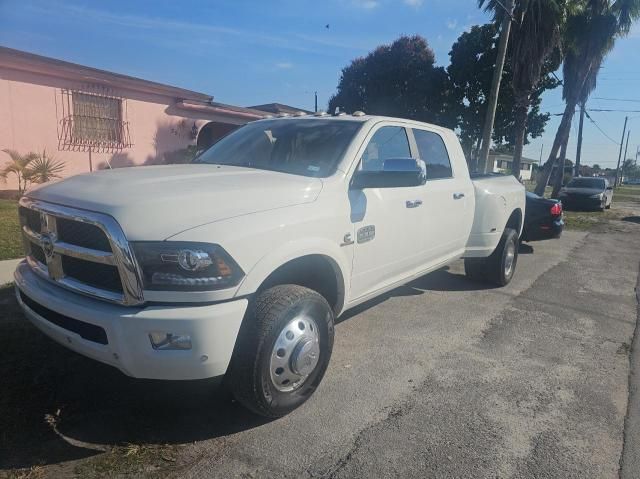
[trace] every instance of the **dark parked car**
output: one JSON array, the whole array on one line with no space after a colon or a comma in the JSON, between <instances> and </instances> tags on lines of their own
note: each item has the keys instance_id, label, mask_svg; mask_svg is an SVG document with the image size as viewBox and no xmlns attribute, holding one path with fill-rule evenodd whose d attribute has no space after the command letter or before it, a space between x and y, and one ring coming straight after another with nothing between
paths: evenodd
<instances>
[{"instance_id":1,"label":"dark parked car","mask_svg":"<svg viewBox=\"0 0 640 479\"><path fill-rule=\"evenodd\" d=\"M594 209L603 210L611 207L613 193L613 189L609 184L608 180L604 178L586 177L578 177L571 180L559 193L559 198L567 210L572 209Z\"/></svg>"},{"instance_id":2,"label":"dark parked car","mask_svg":"<svg viewBox=\"0 0 640 479\"><path fill-rule=\"evenodd\" d=\"M526 206L522 240L528 242L556 238L560 237L564 227L563 210L562 201L543 198L527 191L526 196Z\"/></svg>"}]
</instances>

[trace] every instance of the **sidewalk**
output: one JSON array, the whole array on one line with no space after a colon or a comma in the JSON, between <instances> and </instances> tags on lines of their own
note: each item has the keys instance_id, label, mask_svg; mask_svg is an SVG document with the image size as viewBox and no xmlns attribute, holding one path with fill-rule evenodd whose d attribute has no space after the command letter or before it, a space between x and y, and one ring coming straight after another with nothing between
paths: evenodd
<instances>
[{"instance_id":1,"label":"sidewalk","mask_svg":"<svg viewBox=\"0 0 640 479\"><path fill-rule=\"evenodd\" d=\"M1 286L7 283L13 282L13 273L17 265L24 258L18 258L20 259L8 260L0 261L0 286Z\"/></svg>"}]
</instances>

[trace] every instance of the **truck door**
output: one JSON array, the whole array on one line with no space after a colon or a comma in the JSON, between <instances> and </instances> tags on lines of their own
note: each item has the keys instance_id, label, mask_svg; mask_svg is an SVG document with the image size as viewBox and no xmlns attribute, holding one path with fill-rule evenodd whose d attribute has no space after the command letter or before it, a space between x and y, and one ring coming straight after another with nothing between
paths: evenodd
<instances>
[{"instance_id":1,"label":"truck door","mask_svg":"<svg viewBox=\"0 0 640 479\"><path fill-rule=\"evenodd\" d=\"M425 162L427 169L427 181L424 188L425 202L424 206L426 210L425 219L421 224L421 231L420 235L423 239L426 263L432 265L442 262L458 254L462 254L464 250L472 220L473 206L473 187L468 175L453 170L449 154L442 136L437 132L424 129L412 128L418 158Z\"/></svg>"},{"instance_id":2,"label":"truck door","mask_svg":"<svg viewBox=\"0 0 640 479\"><path fill-rule=\"evenodd\" d=\"M400 280L420 265L422 250L420 231L424 206L424 186L409 186L405 187L371 188L360 190L351 190L349 194L352 207L352 219L355 233L354 256L351 281L351 298L357 299ZM404 127L386 125L373 129L364 145L357 168L375 171L383 169L384 161L388 159L411 158L411 153L407 133Z\"/></svg>"}]
</instances>

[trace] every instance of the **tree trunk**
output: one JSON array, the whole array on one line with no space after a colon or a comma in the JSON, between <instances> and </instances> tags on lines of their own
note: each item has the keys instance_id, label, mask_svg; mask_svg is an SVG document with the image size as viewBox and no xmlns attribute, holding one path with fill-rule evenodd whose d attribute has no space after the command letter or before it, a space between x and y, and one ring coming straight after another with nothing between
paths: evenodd
<instances>
[{"instance_id":1,"label":"tree trunk","mask_svg":"<svg viewBox=\"0 0 640 479\"><path fill-rule=\"evenodd\" d=\"M528 111L528 105L524 102L518 102L514 115L514 129L515 139L514 152L512 166L512 173L519 181L521 174L521 161L526 131Z\"/></svg>"},{"instance_id":2,"label":"tree trunk","mask_svg":"<svg viewBox=\"0 0 640 479\"><path fill-rule=\"evenodd\" d=\"M487 106L483 128L482 141L480 153L478 160L479 173L487 173L493 171L493 165L489 165L489 154L497 104L506 56L511 26L511 17L514 7L514 0L506 0L505 9L508 14L503 16L497 54L496 62L494 69L491 88Z\"/></svg>"},{"instance_id":3,"label":"tree trunk","mask_svg":"<svg viewBox=\"0 0 640 479\"><path fill-rule=\"evenodd\" d=\"M557 200L559 192L562 187L565 172L566 154L568 143L568 135L561 147L560 154L557 164L558 165L557 174L555 179L551 197Z\"/></svg>"},{"instance_id":4,"label":"tree trunk","mask_svg":"<svg viewBox=\"0 0 640 479\"><path fill-rule=\"evenodd\" d=\"M568 140L572 121L577 101L567 101L561 122L556 133L553 145L549 155L548 159L542 167L537 179L537 184L534 192L538 195L543 196L545 188L552 172L552 168L559 151L565 140Z\"/></svg>"}]
</instances>

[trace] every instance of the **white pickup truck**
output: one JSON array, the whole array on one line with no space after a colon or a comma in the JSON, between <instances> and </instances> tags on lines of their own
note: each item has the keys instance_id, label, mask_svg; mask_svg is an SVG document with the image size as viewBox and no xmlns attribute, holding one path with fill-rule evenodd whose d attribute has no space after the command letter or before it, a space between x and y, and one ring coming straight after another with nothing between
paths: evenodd
<instances>
[{"instance_id":1,"label":"white pickup truck","mask_svg":"<svg viewBox=\"0 0 640 479\"><path fill-rule=\"evenodd\" d=\"M467 276L505 286L514 275L525 208L525 189L511 176L470 177L460 144L451 130L419 122L358 114L351 115L291 117L254 121L224 138L187 165L128 168L85 174L34 189L21 199L19 210L27 257L15 271L16 296L27 317L45 334L76 352L114 366L132 377L173 380L222 377L237 399L252 411L271 417L283 416L309 398L324 376L332 352L335 318L353 307L464 256Z\"/></svg>"}]
</instances>

